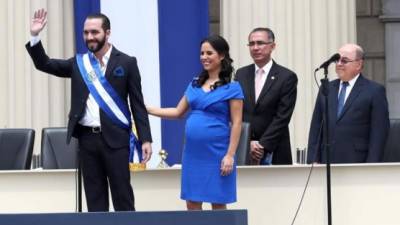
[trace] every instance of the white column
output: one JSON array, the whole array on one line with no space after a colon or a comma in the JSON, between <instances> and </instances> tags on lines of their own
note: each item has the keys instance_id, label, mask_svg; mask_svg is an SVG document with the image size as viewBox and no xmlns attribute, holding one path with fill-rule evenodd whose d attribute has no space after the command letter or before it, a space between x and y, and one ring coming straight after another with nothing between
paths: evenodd
<instances>
[{"instance_id":1,"label":"white column","mask_svg":"<svg viewBox=\"0 0 400 225\"><path fill-rule=\"evenodd\" d=\"M2 69L0 75L0 128L34 128L36 131L35 152L40 152L40 147L41 129L44 127L55 126L66 126L69 104L70 85L67 79L52 77L35 69L31 60L25 48L24 44L28 42L30 37L30 24L34 11L44 7L48 12L48 22L46 28L41 32L40 36L49 56L56 58L68 58L74 56L73 0L44 0L26 1L4 0L0 2L0 18L2 22L1 28L3 32L0 36L0 66Z\"/></svg>"}]
</instances>

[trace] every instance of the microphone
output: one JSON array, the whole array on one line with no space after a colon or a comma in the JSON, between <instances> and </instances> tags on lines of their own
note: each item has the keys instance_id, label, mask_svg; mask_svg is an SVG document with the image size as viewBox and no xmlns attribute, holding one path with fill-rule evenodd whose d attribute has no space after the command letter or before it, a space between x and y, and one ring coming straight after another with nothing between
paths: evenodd
<instances>
[{"instance_id":1,"label":"microphone","mask_svg":"<svg viewBox=\"0 0 400 225\"><path fill-rule=\"evenodd\" d=\"M315 71L318 71L319 69L326 68L333 62L338 61L340 58L340 54L336 53L335 54L331 56L328 60L321 64Z\"/></svg>"}]
</instances>

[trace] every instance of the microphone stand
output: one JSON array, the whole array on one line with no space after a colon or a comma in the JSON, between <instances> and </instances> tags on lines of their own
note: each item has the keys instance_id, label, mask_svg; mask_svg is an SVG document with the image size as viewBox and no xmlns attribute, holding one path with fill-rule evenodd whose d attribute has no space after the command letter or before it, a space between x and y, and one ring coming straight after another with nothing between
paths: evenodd
<instances>
[{"instance_id":1,"label":"microphone stand","mask_svg":"<svg viewBox=\"0 0 400 225\"><path fill-rule=\"evenodd\" d=\"M80 157L80 150L77 151L76 160L76 174L78 175L75 175L76 187L76 202L77 212L81 213L82 211L82 167Z\"/></svg>"},{"instance_id":2,"label":"microphone stand","mask_svg":"<svg viewBox=\"0 0 400 225\"><path fill-rule=\"evenodd\" d=\"M78 212L82 212L82 168L80 160L78 162L78 190L77 188L78 193L78 197L77 202L78 200Z\"/></svg>"},{"instance_id":3,"label":"microphone stand","mask_svg":"<svg viewBox=\"0 0 400 225\"><path fill-rule=\"evenodd\" d=\"M329 91L328 67L328 65L324 67L324 77L325 78L321 79L321 83L322 93L324 97L325 106L324 104L323 123L323 148L326 154L326 168L327 188L327 195L328 225L332 225L331 193L331 175L330 150L329 129L328 101Z\"/></svg>"}]
</instances>

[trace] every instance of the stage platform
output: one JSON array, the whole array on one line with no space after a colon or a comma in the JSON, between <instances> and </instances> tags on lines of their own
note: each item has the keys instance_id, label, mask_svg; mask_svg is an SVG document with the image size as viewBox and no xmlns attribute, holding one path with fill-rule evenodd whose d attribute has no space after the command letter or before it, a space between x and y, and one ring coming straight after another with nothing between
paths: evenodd
<instances>
[{"instance_id":1,"label":"stage platform","mask_svg":"<svg viewBox=\"0 0 400 225\"><path fill-rule=\"evenodd\" d=\"M41 213L35 214L14 214L0 215L0 224L3 225L88 225L92 224L97 225L177 225L210 225L214 224L229 225L247 225L247 210L219 210L217 211L175 211L153 212L121 212L99 213L61 213L45 214Z\"/></svg>"},{"instance_id":2,"label":"stage platform","mask_svg":"<svg viewBox=\"0 0 400 225\"><path fill-rule=\"evenodd\" d=\"M333 224L350 225L400 225L400 220L397 215L400 204L400 164L393 163L391 164L362 164L332 165L332 208ZM231 209L248 209L248 224L255 225L290 225L296 211L310 169L310 165L295 165L293 166L282 166L242 167L238 168L238 202L227 207ZM62 213L75 211L75 172L71 170L51 170L49 171L0 171L0 213ZM139 212L148 211L176 211L185 210L185 202L180 199L180 177L181 171L178 167L167 169L155 169L132 173L131 180L135 194L136 208ZM317 165L314 169L307 192L297 219L296 225L320 225L327 224L326 199L326 181L324 165ZM205 209L210 209L209 205L205 205Z\"/></svg>"}]
</instances>

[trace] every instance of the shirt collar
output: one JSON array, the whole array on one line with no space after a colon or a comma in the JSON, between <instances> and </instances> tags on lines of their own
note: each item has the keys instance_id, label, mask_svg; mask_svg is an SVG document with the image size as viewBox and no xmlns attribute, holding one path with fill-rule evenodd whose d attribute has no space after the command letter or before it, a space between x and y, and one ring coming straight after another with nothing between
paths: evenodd
<instances>
[{"instance_id":1,"label":"shirt collar","mask_svg":"<svg viewBox=\"0 0 400 225\"><path fill-rule=\"evenodd\" d=\"M110 47L107 51L102 58L102 60L104 64L104 66L106 66L109 60L112 50L113 47L111 43L110 46ZM92 54L96 60L98 60L94 55L94 53L90 52L90 54Z\"/></svg>"},{"instance_id":2,"label":"shirt collar","mask_svg":"<svg viewBox=\"0 0 400 225\"><path fill-rule=\"evenodd\" d=\"M113 46L110 44L110 47L106 53L103 57L103 62L106 66L108 62L112 51Z\"/></svg>"},{"instance_id":3,"label":"shirt collar","mask_svg":"<svg viewBox=\"0 0 400 225\"><path fill-rule=\"evenodd\" d=\"M261 67L266 74L268 74L272 66L273 62L272 58L267 64L262 67ZM257 64L253 64L255 65L255 72L257 72L260 68L260 67L257 66Z\"/></svg>"},{"instance_id":4,"label":"shirt collar","mask_svg":"<svg viewBox=\"0 0 400 225\"><path fill-rule=\"evenodd\" d=\"M350 86L354 86L355 83L360 75L361 74L358 74L350 80L348 81L349 85ZM345 81L340 81L340 85L341 84Z\"/></svg>"}]
</instances>

